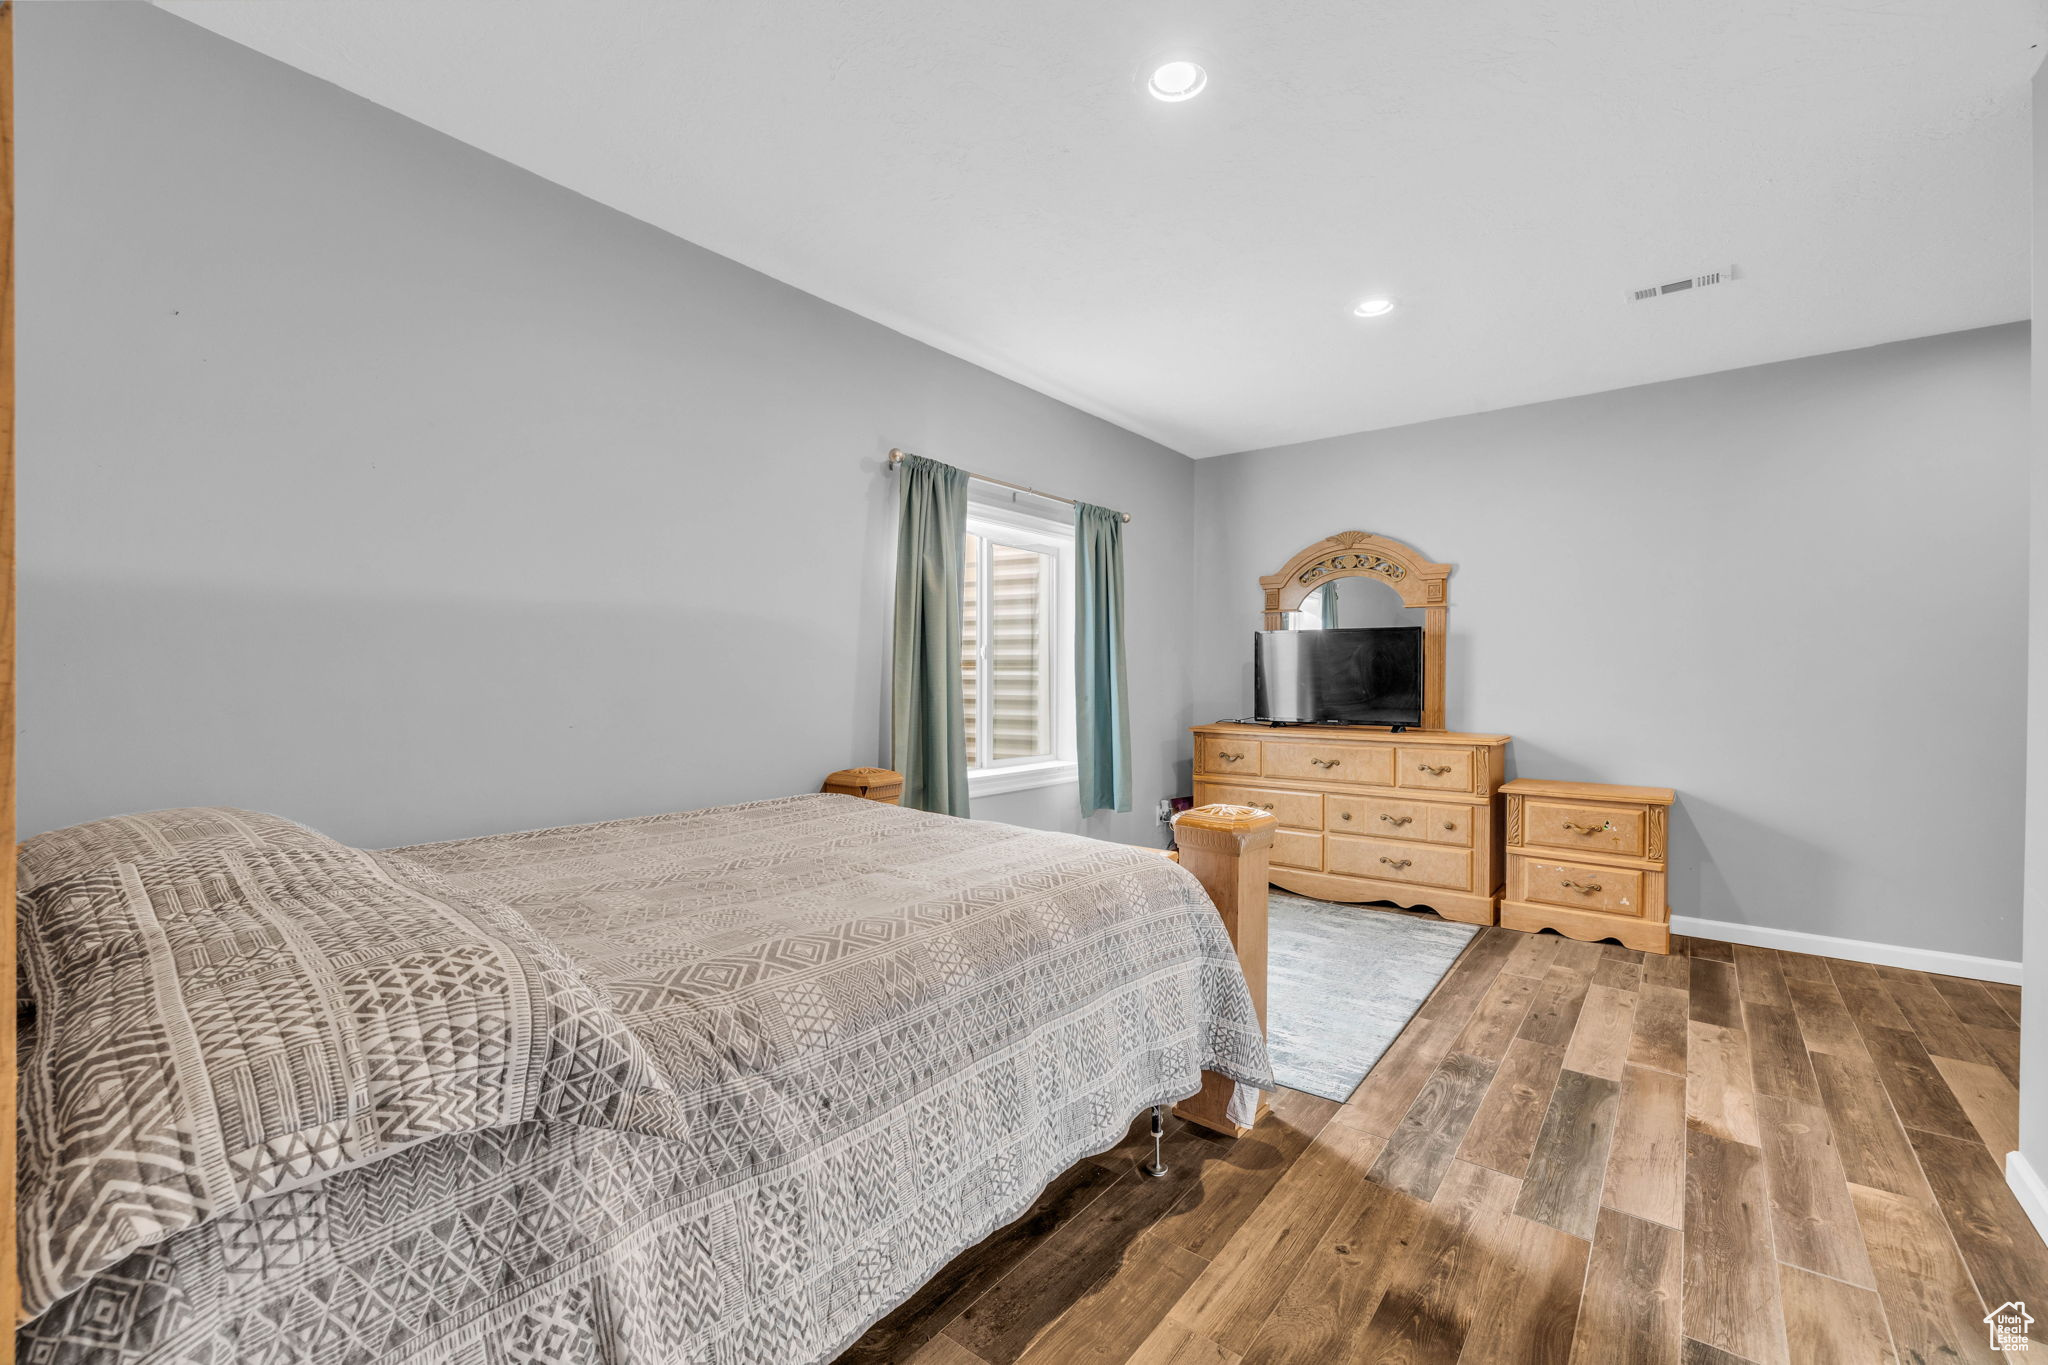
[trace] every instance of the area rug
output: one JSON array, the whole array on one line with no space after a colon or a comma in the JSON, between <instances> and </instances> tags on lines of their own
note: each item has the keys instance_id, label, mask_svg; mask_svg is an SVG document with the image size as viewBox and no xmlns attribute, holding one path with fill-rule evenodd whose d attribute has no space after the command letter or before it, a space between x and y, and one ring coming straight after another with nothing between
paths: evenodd
<instances>
[{"instance_id":1,"label":"area rug","mask_svg":"<svg viewBox=\"0 0 2048 1365\"><path fill-rule=\"evenodd\" d=\"M1407 912L1316 900L1273 890L1269 894L1268 1046L1275 1077L1282 1086L1344 1102L1395 1039L1479 928Z\"/></svg>"}]
</instances>

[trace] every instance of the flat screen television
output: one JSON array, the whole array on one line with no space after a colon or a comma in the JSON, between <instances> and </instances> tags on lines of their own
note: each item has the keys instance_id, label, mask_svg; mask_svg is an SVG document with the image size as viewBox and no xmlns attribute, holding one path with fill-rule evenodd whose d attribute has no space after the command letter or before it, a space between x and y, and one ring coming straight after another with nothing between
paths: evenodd
<instances>
[{"instance_id":1,"label":"flat screen television","mask_svg":"<svg viewBox=\"0 0 2048 1365\"><path fill-rule=\"evenodd\" d=\"M1423 700L1424 633L1421 627L1384 627L1255 632L1255 718L1266 721L1416 726L1421 724Z\"/></svg>"}]
</instances>

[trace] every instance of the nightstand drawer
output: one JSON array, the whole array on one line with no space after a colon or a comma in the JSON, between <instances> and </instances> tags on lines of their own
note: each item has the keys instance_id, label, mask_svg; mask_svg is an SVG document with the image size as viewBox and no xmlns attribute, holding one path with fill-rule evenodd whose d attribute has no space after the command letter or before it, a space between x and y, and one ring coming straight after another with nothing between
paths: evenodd
<instances>
[{"instance_id":1,"label":"nightstand drawer","mask_svg":"<svg viewBox=\"0 0 2048 1365\"><path fill-rule=\"evenodd\" d=\"M1644 914L1643 873L1639 870L1547 861L1521 854L1510 854L1510 899L1619 916L1640 917Z\"/></svg>"},{"instance_id":2,"label":"nightstand drawer","mask_svg":"<svg viewBox=\"0 0 2048 1365\"><path fill-rule=\"evenodd\" d=\"M1197 804L1222 803L1251 806L1272 812L1282 825L1304 830L1319 831L1322 827L1322 795L1206 781L1199 781L1196 793Z\"/></svg>"},{"instance_id":3,"label":"nightstand drawer","mask_svg":"<svg viewBox=\"0 0 2048 1365\"><path fill-rule=\"evenodd\" d=\"M1229 737L1197 736L1195 744L1195 769L1196 773L1235 776L1254 776L1260 774L1261 746L1258 741Z\"/></svg>"},{"instance_id":4,"label":"nightstand drawer","mask_svg":"<svg viewBox=\"0 0 2048 1365\"><path fill-rule=\"evenodd\" d=\"M1472 752L1466 749L1402 748L1396 751L1396 784L1401 787L1466 792L1473 790L1474 763Z\"/></svg>"},{"instance_id":5,"label":"nightstand drawer","mask_svg":"<svg viewBox=\"0 0 2048 1365\"><path fill-rule=\"evenodd\" d=\"M1321 782L1388 786L1393 785L1394 754L1386 747L1351 746L1305 742L1271 742L1264 747L1264 776Z\"/></svg>"},{"instance_id":6,"label":"nightstand drawer","mask_svg":"<svg viewBox=\"0 0 2048 1365\"><path fill-rule=\"evenodd\" d=\"M1521 832L1522 845L1640 858L1645 856L1646 808L1641 806L1603 805L1544 801L1532 798L1525 800Z\"/></svg>"},{"instance_id":7,"label":"nightstand drawer","mask_svg":"<svg viewBox=\"0 0 2048 1365\"><path fill-rule=\"evenodd\" d=\"M1385 838L1464 846L1471 846L1473 813L1470 807L1366 797L1330 795L1326 796L1326 826L1330 831Z\"/></svg>"},{"instance_id":8,"label":"nightstand drawer","mask_svg":"<svg viewBox=\"0 0 2048 1365\"><path fill-rule=\"evenodd\" d=\"M1472 889L1472 856L1469 852L1379 839L1332 834L1326 837L1325 857L1329 872L1464 891Z\"/></svg>"}]
</instances>

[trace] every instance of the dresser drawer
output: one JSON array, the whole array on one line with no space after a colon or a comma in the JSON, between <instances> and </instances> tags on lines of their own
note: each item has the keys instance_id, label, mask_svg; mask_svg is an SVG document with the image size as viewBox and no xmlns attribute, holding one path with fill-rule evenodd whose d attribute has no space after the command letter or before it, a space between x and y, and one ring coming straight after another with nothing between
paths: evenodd
<instances>
[{"instance_id":1,"label":"dresser drawer","mask_svg":"<svg viewBox=\"0 0 2048 1365\"><path fill-rule=\"evenodd\" d=\"M1326 795L1326 827L1334 832L1471 847L1473 811L1467 807L1370 797Z\"/></svg>"},{"instance_id":2,"label":"dresser drawer","mask_svg":"<svg viewBox=\"0 0 2048 1365\"><path fill-rule=\"evenodd\" d=\"M1393 786L1393 752L1385 746L1276 741L1264 745L1264 776L1321 782Z\"/></svg>"},{"instance_id":3,"label":"dresser drawer","mask_svg":"<svg viewBox=\"0 0 2048 1365\"><path fill-rule=\"evenodd\" d=\"M1474 771L1473 754L1467 749L1401 747L1396 752L1396 785L1406 788L1467 792L1473 790Z\"/></svg>"},{"instance_id":4,"label":"dresser drawer","mask_svg":"<svg viewBox=\"0 0 2048 1365\"><path fill-rule=\"evenodd\" d=\"M1515 875L1511 880L1511 898L1559 907L1639 918L1644 912L1643 873L1636 870L1545 861L1519 854L1510 856ZM1520 895L1513 895L1518 882Z\"/></svg>"},{"instance_id":5,"label":"dresser drawer","mask_svg":"<svg viewBox=\"0 0 2048 1365\"><path fill-rule=\"evenodd\" d=\"M1322 824L1322 794L1286 791L1204 781L1197 784L1197 804L1221 803L1252 806L1272 812L1282 825L1304 830L1320 831Z\"/></svg>"},{"instance_id":6,"label":"dresser drawer","mask_svg":"<svg viewBox=\"0 0 2048 1365\"><path fill-rule=\"evenodd\" d=\"M1260 774L1261 748L1260 742L1232 737L1197 736L1195 742L1195 769L1196 773L1236 776L1256 775Z\"/></svg>"},{"instance_id":7,"label":"dresser drawer","mask_svg":"<svg viewBox=\"0 0 2048 1365\"><path fill-rule=\"evenodd\" d=\"M1323 868L1323 837L1314 833L1284 828L1277 831L1270 853L1270 861L1272 865L1319 871Z\"/></svg>"},{"instance_id":8,"label":"dresser drawer","mask_svg":"<svg viewBox=\"0 0 2048 1365\"><path fill-rule=\"evenodd\" d=\"M1472 857L1471 852L1382 839L1332 834L1326 837L1325 861L1329 872L1464 891L1472 889Z\"/></svg>"},{"instance_id":9,"label":"dresser drawer","mask_svg":"<svg viewBox=\"0 0 2048 1365\"><path fill-rule=\"evenodd\" d=\"M1639 858L1645 855L1646 808L1641 806L1584 804L1573 802L1553 802L1530 798L1525 799L1520 839L1522 845L1620 855Z\"/></svg>"}]
</instances>

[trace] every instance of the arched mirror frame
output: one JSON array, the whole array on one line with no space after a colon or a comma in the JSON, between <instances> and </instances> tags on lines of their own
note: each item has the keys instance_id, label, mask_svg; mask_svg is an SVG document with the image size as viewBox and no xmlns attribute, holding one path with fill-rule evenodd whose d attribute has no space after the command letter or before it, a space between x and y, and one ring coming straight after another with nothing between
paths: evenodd
<instances>
[{"instance_id":1,"label":"arched mirror frame","mask_svg":"<svg viewBox=\"0 0 2048 1365\"><path fill-rule=\"evenodd\" d=\"M1311 545L1292 557L1279 572L1259 579L1265 594L1265 630L1286 629L1285 614L1299 610L1310 592L1332 580L1347 577L1375 578L1391 587L1405 606L1424 610L1425 670L1422 729L1444 730L1448 625L1447 581L1453 566L1429 560L1413 547L1393 539L1357 531L1345 531Z\"/></svg>"}]
</instances>

